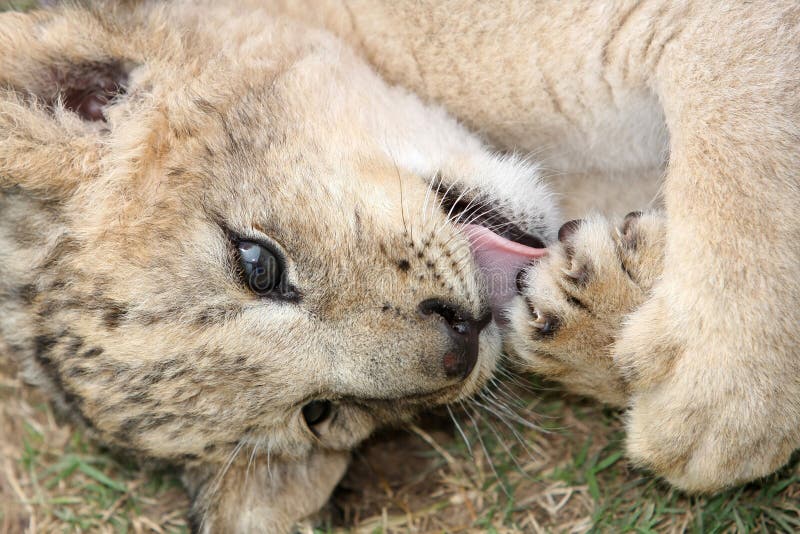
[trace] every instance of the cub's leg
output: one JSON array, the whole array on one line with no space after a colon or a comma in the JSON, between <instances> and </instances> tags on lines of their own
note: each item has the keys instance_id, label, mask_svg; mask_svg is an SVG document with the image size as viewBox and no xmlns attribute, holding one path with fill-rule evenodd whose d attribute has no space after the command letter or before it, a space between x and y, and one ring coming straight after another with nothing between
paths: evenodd
<instances>
[{"instance_id":1,"label":"cub's leg","mask_svg":"<svg viewBox=\"0 0 800 534\"><path fill-rule=\"evenodd\" d=\"M796 2L692 2L654 67L651 82L662 104L670 136L670 154L664 190L667 218L664 270L650 297L627 321L613 354L628 383L631 409L627 420L628 452L634 461L655 471L678 486L691 491L712 491L769 474L787 461L793 449L800 447L800 282L800 186L800 5Z\"/></svg>"},{"instance_id":2,"label":"cub's leg","mask_svg":"<svg viewBox=\"0 0 800 534\"><path fill-rule=\"evenodd\" d=\"M612 97L604 104L598 99L591 105L598 114L623 102L626 94L644 91L657 97L669 135L669 154L663 190L667 227L664 240L664 270L645 302L628 316L611 354L624 379L629 399L627 450L631 458L681 488L692 491L714 491L769 474L785 463L800 444L800 218L800 7L796 1L746 2L632 2L599 44L602 79ZM588 35L597 27L588 23L584 31ZM603 5L622 7L622 1ZM594 94L603 95L602 84Z\"/></svg>"},{"instance_id":3,"label":"cub's leg","mask_svg":"<svg viewBox=\"0 0 800 534\"><path fill-rule=\"evenodd\" d=\"M637 212L627 215L619 225L600 217L571 221L560 227L558 244L551 246L548 256L522 273L519 280L521 296L514 301L509 311L510 328L506 340L510 351L519 357L522 367L562 383L573 392L594 397L613 405L624 406L629 398L625 381L613 359L614 344L628 315L646 300L663 267L665 220L662 214L655 212L644 214Z\"/></svg>"}]
</instances>

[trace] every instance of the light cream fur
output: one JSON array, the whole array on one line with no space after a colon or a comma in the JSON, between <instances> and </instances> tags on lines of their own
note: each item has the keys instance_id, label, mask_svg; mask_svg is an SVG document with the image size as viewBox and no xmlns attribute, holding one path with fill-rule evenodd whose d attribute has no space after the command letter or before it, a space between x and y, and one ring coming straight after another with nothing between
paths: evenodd
<instances>
[{"instance_id":1,"label":"light cream fur","mask_svg":"<svg viewBox=\"0 0 800 534\"><path fill-rule=\"evenodd\" d=\"M506 341L509 349L519 358L522 367L561 382L571 391L596 398L608 404L623 407L629 402L629 384L614 359L615 345L627 316L645 302L663 271L665 220L659 212L643 214L637 212L627 215L618 226L601 216L567 222L559 233L560 242L551 246L547 257L525 271L520 280L522 297L514 300L508 311L510 326Z\"/></svg>"},{"instance_id":2,"label":"light cream fur","mask_svg":"<svg viewBox=\"0 0 800 534\"><path fill-rule=\"evenodd\" d=\"M765 475L786 462L791 451L800 445L800 329L800 219L797 214L800 203L800 8L795 1L719 2L685 1L405 1L379 3L357 0L331 0L315 10L303 1L286 2L288 11L334 30L364 54L387 80L403 84L425 98L440 103L499 147L533 153L545 168L557 173L648 174L664 169L663 193L667 219L664 270L645 303L627 318L612 357L628 387L628 450L632 459L690 491L711 491Z\"/></svg>"}]
</instances>

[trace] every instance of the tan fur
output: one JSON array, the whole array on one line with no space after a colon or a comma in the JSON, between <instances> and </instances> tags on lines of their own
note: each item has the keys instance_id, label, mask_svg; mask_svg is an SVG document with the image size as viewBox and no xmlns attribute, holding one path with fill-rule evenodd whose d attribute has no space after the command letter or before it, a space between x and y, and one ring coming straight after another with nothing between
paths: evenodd
<instances>
[{"instance_id":1,"label":"tan fur","mask_svg":"<svg viewBox=\"0 0 800 534\"><path fill-rule=\"evenodd\" d=\"M502 342L495 322L482 328L476 368L466 376L448 376L443 365L454 344L443 316L421 313L420 302L439 298L477 320L489 312L466 238L441 208L436 187L494 177L519 181L535 177L535 168L516 158L494 154L441 110L380 79L367 64L332 35L265 11L241 13L227 5L144 3L100 3L93 9L67 6L33 14L0 14L0 338L32 383L38 384L103 443L146 459L182 465L193 501L192 520L202 532L279 532L322 507L346 467L349 451L380 425L408 420L422 408L459 399L480 389L493 372ZM282 249L289 278L301 295L295 303L256 297L240 280L231 233ZM126 90L105 107L103 120L89 122L67 105L71 91L93 87L117 75ZM301 411L313 399L332 402L332 416L310 429ZM540 220L541 230L551 229L554 220Z\"/></svg>"},{"instance_id":2,"label":"tan fur","mask_svg":"<svg viewBox=\"0 0 800 534\"><path fill-rule=\"evenodd\" d=\"M520 161L496 158L442 113L374 77L364 58L390 83L398 83L446 109L501 149L530 152L551 175L636 177L665 171L666 230L663 274L650 291L601 268L619 244L598 229L587 234L586 256L601 273L598 300L608 312L601 344L614 338L613 323L644 297L648 298L629 318L610 358L601 355L604 377L619 367L629 401L629 450L633 459L689 490L712 490L765 474L783 463L800 441L797 377L800 227L797 214L800 16L795 2L532 2L254 0L235 3L238 15L218 3L142 9L138 14L96 18L66 14L0 19L0 50L31 50L30 54L0 54L0 76L6 89L0 100L0 180L12 189L2 197L3 267L2 338L28 365L28 375L50 387L107 442L190 465L186 475L205 529L225 524L261 496L307 494L302 506L278 498L234 529L261 523L281 529L322 502L343 468L341 455L380 422L402 419L423 404L449 401L477 389L493 369L498 332L485 331L480 369L465 383L421 400L412 395L439 390L425 356L445 351L439 327L412 314L422 294L453 299L478 314L483 304L474 267L436 263L449 244L463 241L440 212L424 218L429 183L435 174L495 193L510 183L529 200ZM300 281L319 275L311 311L262 310L224 273L224 241L211 220L220 215L242 228L266 227L284 248L303 251L294 267ZM132 63L131 93L108 109L108 127L79 123L69 112L32 103L30 93L45 103L54 95L52 75L82 59L105 60L119 56ZM255 476L269 487L237 485L248 464L238 458L218 485L215 475L239 442L255 434L283 467L282 488L261 468ZM341 426L318 438L303 428L297 411L310 397L332 391L348 400L369 399L369 411L348 405ZM616 380L600 390L584 370L574 374L574 388L621 403ZM91 365L69 353L79 337L88 350L104 348ZM552 372L566 376L581 362L573 354ZM46 360L54 363L62 385L41 371ZM340 36L361 58L328 34L308 27L323 27ZM538 230L552 239L552 211ZM176 380L169 364L192 362ZM140 396L152 393L162 407L144 405ZM317 460L322 480L306 477ZM178 421L157 417L178 409ZM441 287L429 268L451 283ZM555 251L548 266L567 259Z\"/></svg>"},{"instance_id":3,"label":"tan fur","mask_svg":"<svg viewBox=\"0 0 800 534\"><path fill-rule=\"evenodd\" d=\"M400 83L439 103L500 147L531 152L555 173L628 173L665 168L664 193L667 220L664 271L647 301L629 317L612 357L626 377L633 377L628 420L630 457L687 490L710 491L765 475L783 464L800 442L799 386L800 316L800 234L798 174L800 159L800 8L795 1L724 2L680 1L477 2L449 1L376 3L359 0L329 0L319 10L291 1L291 12L332 28L360 50L388 80Z\"/></svg>"},{"instance_id":4,"label":"tan fur","mask_svg":"<svg viewBox=\"0 0 800 534\"><path fill-rule=\"evenodd\" d=\"M651 213L641 217L637 214L629 215L619 228L598 216L570 224L571 232L562 232L562 242L549 248L551 253L537 265L527 270L521 281L523 298L516 299L509 310L510 325L507 341L512 352L521 358L521 367L562 382L570 391L595 397L609 404L625 406L629 399L628 386L613 358L614 345L626 316L645 301L662 272L664 244L664 220L657 214Z\"/></svg>"}]
</instances>

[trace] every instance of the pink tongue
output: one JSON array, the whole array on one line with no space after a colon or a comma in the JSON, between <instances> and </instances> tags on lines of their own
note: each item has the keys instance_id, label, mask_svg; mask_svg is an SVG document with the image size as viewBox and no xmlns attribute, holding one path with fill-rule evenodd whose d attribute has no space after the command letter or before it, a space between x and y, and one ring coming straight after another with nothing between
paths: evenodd
<instances>
[{"instance_id":1,"label":"pink tongue","mask_svg":"<svg viewBox=\"0 0 800 534\"><path fill-rule=\"evenodd\" d=\"M484 279L492 308L497 318L497 314L516 294L516 277L520 270L534 260L547 255L547 249L538 249L519 244L504 238L481 226L475 225L462 225L462 230L469 240L472 253Z\"/></svg>"}]
</instances>

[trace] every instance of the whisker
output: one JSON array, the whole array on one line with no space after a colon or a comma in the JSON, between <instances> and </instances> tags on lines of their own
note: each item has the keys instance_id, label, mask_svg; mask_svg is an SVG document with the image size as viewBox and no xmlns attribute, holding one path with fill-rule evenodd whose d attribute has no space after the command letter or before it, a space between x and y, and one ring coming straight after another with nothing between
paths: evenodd
<instances>
[{"instance_id":1,"label":"whisker","mask_svg":"<svg viewBox=\"0 0 800 534\"><path fill-rule=\"evenodd\" d=\"M482 199L477 195L472 197L465 208L463 209L454 222L454 224L460 224L464 216L472 213L471 210L474 203L476 208L482 205L487 205L486 201ZM476 202L479 204L475 204Z\"/></svg>"},{"instance_id":2,"label":"whisker","mask_svg":"<svg viewBox=\"0 0 800 534\"><path fill-rule=\"evenodd\" d=\"M221 470L217 474L212 482L212 489L208 497L209 502L213 500L220 488L223 480L233 462L244 446L244 439L241 437L237 444L231 452L226 462ZM199 531L203 532L203 527L207 518L207 512L204 512L203 517L201 520Z\"/></svg>"},{"instance_id":3,"label":"whisker","mask_svg":"<svg viewBox=\"0 0 800 534\"><path fill-rule=\"evenodd\" d=\"M248 462L245 473L245 485L247 485L251 465L254 465L254 459L258 448L259 443L258 441L254 444L253 444L251 453L249 457ZM254 466L254 476L256 471Z\"/></svg>"},{"instance_id":4,"label":"whisker","mask_svg":"<svg viewBox=\"0 0 800 534\"><path fill-rule=\"evenodd\" d=\"M441 182L441 178L438 172L427 184L427 189L425 197L421 208L422 218L422 224L421 226L423 230L427 226L428 218L428 212L427 210L430 197L433 190L433 186L432 182L438 178Z\"/></svg>"},{"instance_id":5,"label":"whisker","mask_svg":"<svg viewBox=\"0 0 800 534\"><path fill-rule=\"evenodd\" d=\"M510 458L515 465L520 474L527 478L531 477L525 471L518 461L515 454L512 451L496 428L491 423L488 418L487 419L483 419L484 423L488 426ZM501 417L500 420L507 424ZM524 443L520 442L521 443L524 448ZM519 438L516 439L520 441Z\"/></svg>"},{"instance_id":6,"label":"whisker","mask_svg":"<svg viewBox=\"0 0 800 534\"><path fill-rule=\"evenodd\" d=\"M504 401L512 406L515 406L523 409L527 409L527 403L512 390L507 391L502 387L506 384L500 382L496 375L490 379L489 383L490 387L485 388L486 393L490 395L499 402L503 403ZM513 382L513 379L508 380Z\"/></svg>"},{"instance_id":7,"label":"whisker","mask_svg":"<svg viewBox=\"0 0 800 534\"><path fill-rule=\"evenodd\" d=\"M447 410L457 430L465 444L467 448L470 457L475 458L472 450L471 444L454 414L450 406L446 404Z\"/></svg>"},{"instance_id":8,"label":"whisker","mask_svg":"<svg viewBox=\"0 0 800 534\"><path fill-rule=\"evenodd\" d=\"M433 239L437 239L442 230L447 227L453 212L455 208L456 203L454 202L446 216L439 224L434 227L433 235ZM445 193L441 197L439 205L439 209L441 210L447 195L456 182L453 182ZM472 190L469 186L467 189L463 190L456 201L457 202L463 195Z\"/></svg>"},{"instance_id":9,"label":"whisker","mask_svg":"<svg viewBox=\"0 0 800 534\"><path fill-rule=\"evenodd\" d=\"M511 432L526 452L531 460L535 461L535 456L533 450L529 447L528 443L512 424L496 411L472 398L472 402L498 418Z\"/></svg>"},{"instance_id":10,"label":"whisker","mask_svg":"<svg viewBox=\"0 0 800 534\"><path fill-rule=\"evenodd\" d=\"M268 476L270 480L271 483L273 479L273 473L271 467L271 443L267 445L267 466Z\"/></svg>"},{"instance_id":11,"label":"whisker","mask_svg":"<svg viewBox=\"0 0 800 534\"><path fill-rule=\"evenodd\" d=\"M488 206L483 212L469 214L469 219L465 222L461 222L461 218L463 217L466 212L462 212L459 216L457 220L452 223L454 224L467 225L471 224L482 216L492 211L492 207L487 203L486 203L478 207L479 210L481 207ZM447 246L458 234L454 234L442 246ZM493 228L489 228L490 230Z\"/></svg>"},{"instance_id":12,"label":"whisker","mask_svg":"<svg viewBox=\"0 0 800 534\"><path fill-rule=\"evenodd\" d=\"M512 421L531 430L538 432L542 430L536 425L524 419L517 414L504 407L500 406L490 399L483 396L480 397L492 406L489 406L479 403L483 407L498 417L508 417ZM479 402L476 399L475 402Z\"/></svg>"},{"instance_id":13,"label":"whisker","mask_svg":"<svg viewBox=\"0 0 800 534\"><path fill-rule=\"evenodd\" d=\"M516 373L508 369L503 364L496 369L496 374L504 377L506 381L520 387L524 390L533 393L539 391L533 387L533 382L525 381L523 377L520 373ZM525 362L522 361L517 362L524 366ZM515 360L522 360L519 358L515 358Z\"/></svg>"},{"instance_id":14,"label":"whisker","mask_svg":"<svg viewBox=\"0 0 800 534\"><path fill-rule=\"evenodd\" d=\"M392 162L395 169L400 191L400 203L401 217L406 235L409 235L409 228L406 220L403 187L402 179L400 171L396 161L392 157ZM412 228L410 237L413 244L413 230Z\"/></svg>"},{"instance_id":15,"label":"whisker","mask_svg":"<svg viewBox=\"0 0 800 534\"><path fill-rule=\"evenodd\" d=\"M504 384L511 384L511 385L524 387L529 385L521 380L518 376L506 369L501 364L495 369L495 373L491 380L492 384L500 386L499 377L504 378ZM512 390L510 393L514 395L522 404L526 403Z\"/></svg>"},{"instance_id":16,"label":"whisker","mask_svg":"<svg viewBox=\"0 0 800 534\"><path fill-rule=\"evenodd\" d=\"M495 394L502 396L505 401L518 407L526 411L530 410L529 402L521 397L511 388L504 389L500 386L499 377L501 377L515 387L521 387L526 393L539 393L528 385L521 382L515 377L500 369L496 370L497 376L492 378L492 385L496 386Z\"/></svg>"},{"instance_id":17,"label":"whisker","mask_svg":"<svg viewBox=\"0 0 800 534\"><path fill-rule=\"evenodd\" d=\"M533 430L544 432L544 429L541 428L514 411L505 403L495 395L495 391L489 388L485 388L480 394L483 399L505 412L521 425ZM500 389L498 388L496 393L500 393Z\"/></svg>"},{"instance_id":18,"label":"whisker","mask_svg":"<svg viewBox=\"0 0 800 534\"><path fill-rule=\"evenodd\" d=\"M506 384L500 382L496 377L493 377L487 386L482 390L480 394L482 398L507 414L514 420L526 427L536 431L546 433L547 431L540 427L530 420L536 415L531 410L530 404L520 397L511 389L502 387ZM531 417L525 417L527 413Z\"/></svg>"},{"instance_id":19,"label":"whisker","mask_svg":"<svg viewBox=\"0 0 800 534\"><path fill-rule=\"evenodd\" d=\"M441 211L444 202L451 189L454 187L459 180L456 179L450 184L443 194L440 195L438 210Z\"/></svg>"},{"instance_id":20,"label":"whisker","mask_svg":"<svg viewBox=\"0 0 800 534\"><path fill-rule=\"evenodd\" d=\"M460 180L454 180L442 194L440 191L440 187L437 191L440 197L436 209L438 211L443 211L444 203L448 196L451 190ZM432 234L432 240L437 238L442 229L447 226L447 223L449 219L449 216L443 219L440 223L435 225Z\"/></svg>"}]
</instances>

